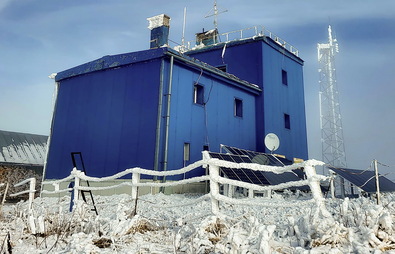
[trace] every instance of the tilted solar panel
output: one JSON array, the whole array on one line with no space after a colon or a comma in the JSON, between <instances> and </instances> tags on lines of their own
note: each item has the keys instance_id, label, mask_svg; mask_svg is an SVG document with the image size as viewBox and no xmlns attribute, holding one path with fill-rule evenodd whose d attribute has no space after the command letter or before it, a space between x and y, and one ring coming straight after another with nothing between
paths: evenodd
<instances>
[{"instance_id":1,"label":"tilted solar panel","mask_svg":"<svg viewBox=\"0 0 395 254\"><path fill-rule=\"evenodd\" d=\"M225 174L229 179L241 181L249 183L264 185L268 185L269 183L262 173L263 172L256 171L249 169L244 168L242 169L237 169L231 168L221 167L221 172ZM225 154L209 152L211 158L216 158L227 161L238 163L252 163L248 156L242 155L237 155Z\"/></svg>"},{"instance_id":2,"label":"tilted solar panel","mask_svg":"<svg viewBox=\"0 0 395 254\"><path fill-rule=\"evenodd\" d=\"M251 162L263 165L278 166L291 165L293 161L290 161L284 158L279 157L269 154L261 153L224 145L220 146L226 151L236 156L246 156L251 159ZM299 172L289 172L281 174L277 174L270 172L258 172L254 171L255 175L260 179L265 179L266 184L275 185L292 181L298 181L304 178L304 172L301 170L294 170ZM306 189L309 187L305 186L306 187L299 187L299 189Z\"/></svg>"},{"instance_id":3,"label":"tilted solar panel","mask_svg":"<svg viewBox=\"0 0 395 254\"><path fill-rule=\"evenodd\" d=\"M375 171L366 171L353 169L329 167L329 168L342 177L356 186L369 193L373 193L376 192L376 188ZM391 181L387 178L379 174L379 188L381 192L395 192L395 183Z\"/></svg>"}]
</instances>

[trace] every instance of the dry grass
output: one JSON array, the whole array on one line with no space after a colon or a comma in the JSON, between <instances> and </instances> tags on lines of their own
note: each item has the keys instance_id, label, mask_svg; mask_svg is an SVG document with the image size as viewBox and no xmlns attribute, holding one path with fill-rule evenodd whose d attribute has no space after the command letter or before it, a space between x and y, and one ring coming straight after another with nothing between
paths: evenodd
<instances>
[{"instance_id":1,"label":"dry grass","mask_svg":"<svg viewBox=\"0 0 395 254\"><path fill-rule=\"evenodd\" d=\"M140 219L125 233L128 234L132 234L139 233L143 234L149 231L155 231L159 230L158 226L157 226L153 224L149 221L145 219Z\"/></svg>"}]
</instances>

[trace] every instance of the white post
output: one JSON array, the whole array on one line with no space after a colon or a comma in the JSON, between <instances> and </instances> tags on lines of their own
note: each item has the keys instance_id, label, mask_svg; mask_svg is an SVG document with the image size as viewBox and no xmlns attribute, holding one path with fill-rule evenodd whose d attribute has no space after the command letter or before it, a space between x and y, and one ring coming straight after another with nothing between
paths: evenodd
<instances>
[{"instance_id":1,"label":"white post","mask_svg":"<svg viewBox=\"0 0 395 254\"><path fill-rule=\"evenodd\" d=\"M3 197L2 202L1 204L4 205L6 198L6 197L8 190L9 186L9 182L7 182Z\"/></svg>"},{"instance_id":2,"label":"white post","mask_svg":"<svg viewBox=\"0 0 395 254\"><path fill-rule=\"evenodd\" d=\"M229 184L225 184L223 187L223 194L224 196L228 196L229 198L229 194L230 190L229 191L230 185Z\"/></svg>"},{"instance_id":3,"label":"white post","mask_svg":"<svg viewBox=\"0 0 395 254\"><path fill-rule=\"evenodd\" d=\"M336 198L335 194L335 190L334 181L335 180L334 177L335 176L333 176L330 181L330 187L331 195L332 199L335 199Z\"/></svg>"},{"instance_id":4,"label":"white post","mask_svg":"<svg viewBox=\"0 0 395 254\"><path fill-rule=\"evenodd\" d=\"M377 164L377 160L374 160L375 175L376 181L376 188L377 202L378 206L380 203L380 194L379 179L378 168Z\"/></svg>"},{"instance_id":5,"label":"white post","mask_svg":"<svg viewBox=\"0 0 395 254\"><path fill-rule=\"evenodd\" d=\"M32 203L34 199L35 189L36 184L36 180L33 176L33 178L30 178L30 182L29 195L29 204L28 208L30 212L32 208Z\"/></svg>"},{"instance_id":6,"label":"white post","mask_svg":"<svg viewBox=\"0 0 395 254\"><path fill-rule=\"evenodd\" d=\"M317 176L316 173L315 167L309 163L306 163L304 169L304 170L306 174L313 197L315 200L322 214L326 217L331 217L330 213L327 211L325 206L323 202L323 196L321 190L320 184L320 180L316 179Z\"/></svg>"},{"instance_id":7,"label":"white post","mask_svg":"<svg viewBox=\"0 0 395 254\"><path fill-rule=\"evenodd\" d=\"M254 198L254 190L252 189L248 189L248 197L250 198Z\"/></svg>"},{"instance_id":8,"label":"white post","mask_svg":"<svg viewBox=\"0 0 395 254\"><path fill-rule=\"evenodd\" d=\"M73 175L75 176L74 183L74 206L78 204L77 203L79 200L79 194L80 194L79 192L80 180L78 176L78 174Z\"/></svg>"},{"instance_id":9,"label":"white post","mask_svg":"<svg viewBox=\"0 0 395 254\"><path fill-rule=\"evenodd\" d=\"M132 176L132 191L131 196L132 194L132 199L136 200L138 197L138 187L137 185L140 181L140 173L133 173Z\"/></svg>"},{"instance_id":10,"label":"white post","mask_svg":"<svg viewBox=\"0 0 395 254\"><path fill-rule=\"evenodd\" d=\"M229 184L228 187L228 197L233 198L235 190L235 186Z\"/></svg>"},{"instance_id":11,"label":"white post","mask_svg":"<svg viewBox=\"0 0 395 254\"><path fill-rule=\"evenodd\" d=\"M335 178L335 174L331 169L330 171L330 176L331 174L330 183L330 187L331 197L332 199L336 198L335 195L335 188L334 184Z\"/></svg>"},{"instance_id":12,"label":"white post","mask_svg":"<svg viewBox=\"0 0 395 254\"><path fill-rule=\"evenodd\" d=\"M219 202L216 198L219 194L219 185L217 181L217 180L219 177L219 167L217 166L211 165L209 166L210 182L210 193L211 197L212 213L216 215L220 214L219 213Z\"/></svg>"},{"instance_id":13,"label":"white post","mask_svg":"<svg viewBox=\"0 0 395 254\"><path fill-rule=\"evenodd\" d=\"M323 199L323 195L322 194L320 185L319 181L315 180L314 177L316 176L316 172L314 167L310 165L305 165L304 171L305 171L309 184L309 186L313 195L313 198L318 201L319 200Z\"/></svg>"}]
</instances>

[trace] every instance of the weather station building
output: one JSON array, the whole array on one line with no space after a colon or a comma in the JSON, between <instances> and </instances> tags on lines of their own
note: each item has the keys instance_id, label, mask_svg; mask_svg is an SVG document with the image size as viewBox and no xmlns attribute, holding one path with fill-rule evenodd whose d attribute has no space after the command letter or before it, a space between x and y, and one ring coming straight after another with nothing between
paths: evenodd
<instances>
[{"instance_id":1,"label":"weather station building","mask_svg":"<svg viewBox=\"0 0 395 254\"><path fill-rule=\"evenodd\" d=\"M276 152L290 159L308 159L303 76L303 61L298 55L297 50L279 38L261 28L247 29L251 36L228 39L241 32L221 34L216 29L196 34L196 47L182 45L174 48L170 47L168 41L170 18L162 14L149 19L151 32L150 49L118 55L107 56L58 73L55 78L57 91L49 143L49 148L43 180L64 178L69 175L73 167L70 153L81 152L89 176L101 177L113 175L128 168L137 167L159 171L179 169L202 158L203 149L219 153L221 144L259 152L271 153L262 142L268 133L275 133L282 143ZM201 168L181 177L187 178L205 174L205 170ZM178 180L178 178L168 178L165 180Z\"/></svg>"}]
</instances>

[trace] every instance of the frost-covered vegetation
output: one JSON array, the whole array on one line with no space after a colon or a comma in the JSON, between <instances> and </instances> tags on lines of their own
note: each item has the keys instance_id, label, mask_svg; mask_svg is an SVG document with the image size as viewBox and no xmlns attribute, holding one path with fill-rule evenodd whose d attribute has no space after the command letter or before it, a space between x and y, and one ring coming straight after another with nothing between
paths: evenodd
<instances>
[{"instance_id":1,"label":"frost-covered vegetation","mask_svg":"<svg viewBox=\"0 0 395 254\"><path fill-rule=\"evenodd\" d=\"M388 194L383 197L381 205L376 205L375 200L369 198L347 199L326 199L324 203L330 214L323 214L309 194L285 192L280 194L275 194L272 199L258 198L250 199L257 205L243 205L220 203L220 215L214 216L211 211L210 197L191 195L147 195L139 197L137 204L127 195L107 196L95 196L99 217L85 204L79 209L73 212L68 212L70 197L52 198L35 198L33 205L33 215L29 216L26 202L5 205L2 209L1 228L0 234L2 245L2 252L11 251L15 253L233 253L390 253L395 250L395 195ZM31 231L34 224L36 233Z\"/></svg>"}]
</instances>

